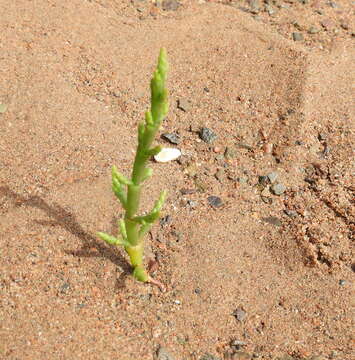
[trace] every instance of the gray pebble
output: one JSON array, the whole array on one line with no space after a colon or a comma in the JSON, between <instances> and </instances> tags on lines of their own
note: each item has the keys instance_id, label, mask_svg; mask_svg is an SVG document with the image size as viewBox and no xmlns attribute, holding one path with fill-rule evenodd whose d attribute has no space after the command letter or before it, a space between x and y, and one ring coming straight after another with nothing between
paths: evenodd
<instances>
[{"instance_id":1,"label":"gray pebble","mask_svg":"<svg viewBox=\"0 0 355 360\"><path fill-rule=\"evenodd\" d=\"M208 353L207 353L201 357L200 360L220 360L220 359Z\"/></svg>"},{"instance_id":2,"label":"gray pebble","mask_svg":"<svg viewBox=\"0 0 355 360\"><path fill-rule=\"evenodd\" d=\"M256 14L259 13L260 9L260 7L259 0L250 0L248 1L250 5L251 11L252 14Z\"/></svg>"},{"instance_id":3,"label":"gray pebble","mask_svg":"<svg viewBox=\"0 0 355 360\"><path fill-rule=\"evenodd\" d=\"M241 349L239 348L242 347L246 345L246 342L245 341L237 340L232 340L231 342L231 346L237 349L237 350Z\"/></svg>"},{"instance_id":4,"label":"gray pebble","mask_svg":"<svg viewBox=\"0 0 355 360\"><path fill-rule=\"evenodd\" d=\"M330 7L335 8L339 7L338 4L332 1L331 0L328 4Z\"/></svg>"},{"instance_id":5,"label":"gray pebble","mask_svg":"<svg viewBox=\"0 0 355 360\"><path fill-rule=\"evenodd\" d=\"M269 178L270 183L274 183L278 177L278 173L276 172L272 172L268 174L267 175L268 180Z\"/></svg>"},{"instance_id":6,"label":"gray pebble","mask_svg":"<svg viewBox=\"0 0 355 360\"><path fill-rule=\"evenodd\" d=\"M304 40L303 34L298 32L293 32L292 35L293 40L296 41L300 41Z\"/></svg>"},{"instance_id":7,"label":"gray pebble","mask_svg":"<svg viewBox=\"0 0 355 360\"><path fill-rule=\"evenodd\" d=\"M163 138L173 144L179 144L180 142L180 136L176 133L164 133L163 135L162 133L162 138Z\"/></svg>"},{"instance_id":8,"label":"gray pebble","mask_svg":"<svg viewBox=\"0 0 355 360\"><path fill-rule=\"evenodd\" d=\"M160 346L157 352L157 360L175 360L175 358L168 352L166 348Z\"/></svg>"},{"instance_id":9,"label":"gray pebble","mask_svg":"<svg viewBox=\"0 0 355 360\"><path fill-rule=\"evenodd\" d=\"M227 159L233 159L237 157L237 152L235 148L228 147L225 149L224 156Z\"/></svg>"},{"instance_id":10,"label":"gray pebble","mask_svg":"<svg viewBox=\"0 0 355 360\"><path fill-rule=\"evenodd\" d=\"M201 129L199 134L201 139L205 142L209 144L213 143L217 138L217 135L210 129L205 127Z\"/></svg>"},{"instance_id":11,"label":"gray pebble","mask_svg":"<svg viewBox=\"0 0 355 360\"><path fill-rule=\"evenodd\" d=\"M248 178L246 177L238 177L237 180L240 184L246 184L248 182Z\"/></svg>"},{"instance_id":12,"label":"gray pebble","mask_svg":"<svg viewBox=\"0 0 355 360\"><path fill-rule=\"evenodd\" d=\"M178 1L176 0L163 0L162 3L162 7L164 11L166 11L177 10L180 5Z\"/></svg>"},{"instance_id":13,"label":"gray pebble","mask_svg":"<svg viewBox=\"0 0 355 360\"><path fill-rule=\"evenodd\" d=\"M68 293L70 289L71 288L69 283L67 282L63 282L65 283L61 285L60 290L61 293L64 294Z\"/></svg>"},{"instance_id":14,"label":"gray pebble","mask_svg":"<svg viewBox=\"0 0 355 360\"><path fill-rule=\"evenodd\" d=\"M221 207L223 203L221 199L222 198L220 198L216 196L209 196L207 199L209 204L212 206L218 208L216 207Z\"/></svg>"},{"instance_id":15,"label":"gray pebble","mask_svg":"<svg viewBox=\"0 0 355 360\"><path fill-rule=\"evenodd\" d=\"M268 217L265 217L261 219L263 221L267 223L271 224L275 226L282 226L282 223L280 219L276 217L272 216Z\"/></svg>"},{"instance_id":16,"label":"gray pebble","mask_svg":"<svg viewBox=\"0 0 355 360\"><path fill-rule=\"evenodd\" d=\"M313 26L311 26L308 31L309 34L315 34L321 31L320 30L320 29L317 28Z\"/></svg>"},{"instance_id":17,"label":"gray pebble","mask_svg":"<svg viewBox=\"0 0 355 360\"><path fill-rule=\"evenodd\" d=\"M276 10L271 6L267 4L266 6L265 4L265 9L271 17L273 15L276 13Z\"/></svg>"},{"instance_id":18,"label":"gray pebble","mask_svg":"<svg viewBox=\"0 0 355 360\"><path fill-rule=\"evenodd\" d=\"M271 190L275 195L279 195L283 194L286 190L286 186L280 183L276 183L278 184L274 184L271 186Z\"/></svg>"},{"instance_id":19,"label":"gray pebble","mask_svg":"<svg viewBox=\"0 0 355 360\"><path fill-rule=\"evenodd\" d=\"M233 314L239 322L240 321L244 321L247 316L247 313L241 308L237 308L233 313Z\"/></svg>"},{"instance_id":20,"label":"gray pebble","mask_svg":"<svg viewBox=\"0 0 355 360\"><path fill-rule=\"evenodd\" d=\"M248 150L253 150L253 146L250 145L245 143L239 142L237 142L236 145L240 148Z\"/></svg>"},{"instance_id":21,"label":"gray pebble","mask_svg":"<svg viewBox=\"0 0 355 360\"><path fill-rule=\"evenodd\" d=\"M344 286L346 283L346 281L342 279L343 280L339 280L339 284L340 286Z\"/></svg>"},{"instance_id":22,"label":"gray pebble","mask_svg":"<svg viewBox=\"0 0 355 360\"><path fill-rule=\"evenodd\" d=\"M297 216L297 212L293 210L291 210L285 209L284 211L286 215L292 218L296 217Z\"/></svg>"}]
</instances>

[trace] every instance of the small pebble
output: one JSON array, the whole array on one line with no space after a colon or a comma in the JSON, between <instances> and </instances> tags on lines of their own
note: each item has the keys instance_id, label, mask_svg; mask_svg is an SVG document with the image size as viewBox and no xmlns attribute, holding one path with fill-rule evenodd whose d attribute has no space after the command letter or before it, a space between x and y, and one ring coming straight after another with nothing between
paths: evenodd
<instances>
[{"instance_id":1,"label":"small pebble","mask_svg":"<svg viewBox=\"0 0 355 360\"><path fill-rule=\"evenodd\" d=\"M328 4L329 6L333 8L337 8L338 6L338 4L332 1L331 0Z\"/></svg>"},{"instance_id":2,"label":"small pebble","mask_svg":"<svg viewBox=\"0 0 355 360\"><path fill-rule=\"evenodd\" d=\"M269 178L270 183L274 183L278 177L278 173L276 172L272 172L268 174L267 175L268 180Z\"/></svg>"},{"instance_id":3,"label":"small pebble","mask_svg":"<svg viewBox=\"0 0 355 360\"><path fill-rule=\"evenodd\" d=\"M297 212L293 210L291 210L285 209L284 211L286 215L292 218L296 217L297 216Z\"/></svg>"},{"instance_id":4,"label":"small pebble","mask_svg":"<svg viewBox=\"0 0 355 360\"><path fill-rule=\"evenodd\" d=\"M233 314L236 318L239 321L243 321L247 317L247 313L241 308L237 308L233 313Z\"/></svg>"},{"instance_id":5,"label":"small pebble","mask_svg":"<svg viewBox=\"0 0 355 360\"><path fill-rule=\"evenodd\" d=\"M171 355L167 349L163 347L159 347L158 351L157 352L157 360L175 360L175 358Z\"/></svg>"},{"instance_id":6,"label":"small pebble","mask_svg":"<svg viewBox=\"0 0 355 360\"><path fill-rule=\"evenodd\" d=\"M200 360L220 360L220 359L208 353L207 353L201 357Z\"/></svg>"},{"instance_id":7,"label":"small pebble","mask_svg":"<svg viewBox=\"0 0 355 360\"><path fill-rule=\"evenodd\" d=\"M190 102L186 98L182 98L178 100L177 105L178 108L183 111L186 112L190 110L191 106Z\"/></svg>"},{"instance_id":8,"label":"small pebble","mask_svg":"<svg viewBox=\"0 0 355 360\"><path fill-rule=\"evenodd\" d=\"M260 178L258 180L259 184L264 185L262 186L267 186L269 184L269 180L268 176L262 176L264 175L258 177Z\"/></svg>"},{"instance_id":9,"label":"small pebble","mask_svg":"<svg viewBox=\"0 0 355 360\"><path fill-rule=\"evenodd\" d=\"M304 40L303 34L298 32L293 32L292 35L293 40L296 41L300 41Z\"/></svg>"},{"instance_id":10,"label":"small pebble","mask_svg":"<svg viewBox=\"0 0 355 360\"><path fill-rule=\"evenodd\" d=\"M70 284L67 282L66 282L60 287L60 292L63 294L69 293L68 292L70 289Z\"/></svg>"},{"instance_id":11,"label":"small pebble","mask_svg":"<svg viewBox=\"0 0 355 360\"><path fill-rule=\"evenodd\" d=\"M340 286L344 286L346 283L346 281L344 280L339 280L339 284Z\"/></svg>"},{"instance_id":12,"label":"small pebble","mask_svg":"<svg viewBox=\"0 0 355 360\"><path fill-rule=\"evenodd\" d=\"M5 104L0 103L0 114L5 113L7 108L7 105Z\"/></svg>"},{"instance_id":13,"label":"small pebble","mask_svg":"<svg viewBox=\"0 0 355 360\"><path fill-rule=\"evenodd\" d=\"M222 199L216 196L209 196L207 199L209 204L212 206L217 208L222 206L223 204L222 200L220 200Z\"/></svg>"},{"instance_id":14,"label":"small pebble","mask_svg":"<svg viewBox=\"0 0 355 360\"><path fill-rule=\"evenodd\" d=\"M199 133L201 139L205 142L209 144L213 143L217 138L217 135L210 129L205 127L201 129Z\"/></svg>"},{"instance_id":15,"label":"small pebble","mask_svg":"<svg viewBox=\"0 0 355 360\"><path fill-rule=\"evenodd\" d=\"M221 182L222 184L226 179L225 171L222 169L218 169L216 173L215 174L215 178Z\"/></svg>"},{"instance_id":16,"label":"small pebble","mask_svg":"<svg viewBox=\"0 0 355 360\"><path fill-rule=\"evenodd\" d=\"M164 133L166 134L162 134L162 138L168 141L173 144L179 144L181 140L180 141L180 136L176 133Z\"/></svg>"},{"instance_id":17,"label":"small pebble","mask_svg":"<svg viewBox=\"0 0 355 360\"><path fill-rule=\"evenodd\" d=\"M162 3L162 9L165 11L173 11L177 10L180 5L178 1L176 0L163 0Z\"/></svg>"},{"instance_id":18,"label":"small pebble","mask_svg":"<svg viewBox=\"0 0 355 360\"><path fill-rule=\"evenodd\" d=\"M308 31L309 34L315 34L319 32L321 30L313 26L311 26Z\"/></svg>"},{"instance_id":19,"label":"small pebble","mask_svg":"<svg viewBox=\"0 0 355 360\"><path fill-rule=\"evenodd\" d=\"M278 184L273 184L270 189L271 189L271 190L275 195L279 195L283 194L286 190L286 186L280 183L276 183Z\"/></svg>"},{"instance_id":20,"label":"small pebble","mask_svg":"<svg viewBox=\"0 0 355 360\"><path fill-rule=\"evenodd\" d=\"M241 184L245 184L247 183L249 179L246 177L238 177L236 180Z\"/></svg>"},{"instance_id":21,"label":"small pebble","mask_svg":"<svg viewBox=\"0 0 355 360\"><path fill-rule=\"evenodd\" d=\"M245 149L250 151L253 150L253 146L250 145L245 143L239 142L235 144L240 148Z\"/></svg>"},{"instance_id":22,"label":"small pebble","mask_svg":"<svg viewBox=\"0 0 355 360\"><path fill-rule=\"evenodd\" d=\"M239 350L239 348L246 345L246 342L245 341L237 340L232 340L231 342L231 346L234 347L238 348L236 349Z\"/></svg>"},{"instance_id":23,"label":"small pebble","mask_svg":"<svg viewBox=\"0 0 355 360\"><path fill-rule=\"evenodd\" d=\"M237 152L235 148L228 147L225 149L224 156L227 160L236 158L237 156Z\"/></svg>"},{"instance_id":24,"label":"small pebble","mask_svg":"<svg viewBox=\"0 0 355 360\"><path fill-rule=\"evenodd\" d=\"M282 226L282 223L280 219L274 216L269 216L271 217L265 217L261 219L263 221L267 223L271 224L275 226Z\"/></svg>"}]
</instances>

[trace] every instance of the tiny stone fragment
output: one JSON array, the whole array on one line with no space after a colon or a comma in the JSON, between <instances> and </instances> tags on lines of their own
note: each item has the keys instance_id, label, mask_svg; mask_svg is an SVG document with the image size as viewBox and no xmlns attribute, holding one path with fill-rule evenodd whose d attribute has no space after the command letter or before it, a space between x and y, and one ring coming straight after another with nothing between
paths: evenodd
<instances>
[{"instance_id":1,"label":"tiny stone fragment","mask_svg":"<svg viewBox=\"0 0 355 360\"><path fill-rule=\"evenodd\" d=\"M285 209L284 211L286 215L292 218L297 216L297 212L293 210L291 210Z\"/></svg>"},{"instance_id":2,"label":"tiny stone fragment","mask_svg":"<svg viewBox=\"0 0 355 360\"><path fill-rule=\"evenodd\" d=\"M6 104L4 104L0 103L0 114L5 113L7 108Z\"/></svg>"},{"instance_id":3,"label":"tiny stone fragment","mask_svg":"<svg viewBox=\"0 0 355 360\"><path fill-rule=\"evenodd\" d=\"M271 224L275 226L282 226L282 223L280 219L276 217L272 216L268 217L261 218L263 219L261 220L267 223Z\"/></svg>"},{"instance_id":4,"label":"tiny stone fragment","mask_svg":"<svg viewBox=\"0 0 355 360\"><path fill-rule=\"evenodd\" d=\"M247 313L241 308L237 308L233 313L233 314L236 318L239 321L243 321L247 317Z\"/></svg>"},{"instance_id":5,"label":"tiny stone fragment","mask_svg":"<svg viewBox=\"0 0 355 360\"><path fill-rule=\"evenodd\" d=\"M239 348L246 345L246 342L245 341L237 340L232 340L231 342L231 346L237 348L235 349L239 350Z\"/></svg>"},{"instance_id":6,"label":"tiny stone fragment","mask_svg":"<svg viewBox=\"0 0 355 360\"><path fill-rule=\"evenodd\" d=\"M267 173L268 180L269 178L270 183L274 183L278 177L278 173L276 172L272 172L268 174Z\"/></svg>"},{"instance_id":7,"label":"tiny stone fragment","mask_svg":"<svg viewBox=\"0 0 355 360\"><path fill-rule=\"evenodd\" d=\"M196 190L194 189L186 189L184 188L180 190L181 194L183 195L187 195L196 193Z\"/></svg>"},{"instance_id":8,"label":"tiny stone fragment","mask_svg":"<svg viewBox=\"0 0 355 360\"><path fill-rule=\"evenodd\" d=\"M252 14L256 14L259 13L260 9L260 7L259 0L249 0L248 3L249 1L251 12Z\"/></svg>"},{"instance_id":9,"label":"tiny stone fragment","mask_svg":"<svg viewBox=\"0 0 355 360\"><path fill-rule=\"evenodd\" d=\"M232 159L236 158L237 154L237 152L235 148L227 147L224 153L224 157L227 159Z\"/></svg>"},{"instance_id":10,"label":"tiny stone fragment","mask_svg":"<svg viewBox=\"0 0 355 360\"><path fill-rule=\"evenodd\" d=\"M297 32L293 32L292 35L293 40L296 41L300 41L304 40L304 38L302 34L302 33Z\"/></svg>"},{"instance_id":11,"label":"tiny stone fragment","mask_svg":"<svg viewBox=\"0 0 355 360\"><path fill-rule=\"evenodd\" d=\"M217 138L217 136L211 129L204 127L200 130L199 134L201 139L205 142L209 144L213 143Z\"/></svg>"},{"instance_id":12,"label":"tiny stone fragment","mask_svg":"<svg viewBox=\"0 0 355 360\"><path fill-rule=\"evenodd\" d=\"M177 105L178 108L183 111L186 112L191 108L191 105L187 98L182 98L178 100Z\"/></svg>"},{"instance_id":13,"label":"tiny stone fragment","mask_svg":"<svg viewBox=\"0 0 355 360\"><path fill-rule=\"evenodd\" d=\"M315 34L319 32L321 30L313 26L311 26L308 31L309 34Z\"/></svg>"},{"instance_id":14,"label":"tiny stone fragment","mask_svg":"<svg viewBox=\"0 0 355 360\"><path fill-rule=\"evenodd\" d=\"M217 208L222 206L223 202L222 202L221 198L220 198L216 196L209 196L207 199L209 204L212 206Z\"/></svg>"},{"instance_id":15,"label":"tiny stone fragment","mask_svg":"<svg viewBox=\"0 0 355 360\"><path fill-rule=\"evenodd\" d=\"M201 357L200 360L220 360L220 359L208 353L207 353Z\"/></svg>"},{"instance_id":16,"label":"tiny stone fragment","mask_svg":"<svg viewBox=\"0 0 355 360\"><path fill-rule=\"evenodd\" d=\"M67 282L66 282L60 287L60 292L63 294L69 293L68 292L70 289L70 284Z\"/></svg>"},{"instance_id":17,"label":"tiny stone fragment","mask_svg":"<svg viewBox=\"0 0 355 360\"><path fill-rule=\"evenodd\" d=\"M165 11L173 10L177 10L180 4L179 3L177 0L163 0L162 3L162 9Z\"/></svg>"},{"instance_id":18,"label":"tiny stone fragment","mask_svg":"<svg viewBox=\"0 0 355 360\"><path fill-rule=\"evenodd\" d=\"M169 353L167 349L163 347L159 347L158 351L157 352L157 360L175 360L175 358Z\"/></svg>"},{"instance_id":19,"label":"tiny stone fragment","mask_svg":"<svg viewBox=\"0 0 355 360\"><path fill-rule=\"evenodd\" d=\"M253 146L250 145L245 143L240 142L239 141L236 145L240 148L248 150L251 150L249 151L253 150Z\"/></svg>"},{"instance_id":20,"label":"tiny stone fragment","mask_svg":"<svg viewBox=\"0 0 355 360\"><path fill-rule=\"evenodd\" d=\"M173 144L177 144L176 145L180 143L180 136L176 133L164 133L163 135L162 133L162 138L163 138Z\"/></svg>"},{"instance_id":21,"label":"tiny stone fragment","mask_svg":"<svg viewBox=\"0 0 355 360\"><path fill-rule=\"evenodd\" d=\"M222 169L218 169L216 173L215 174L215 178L221 182L222 184L226 179L225 171Z\"/></svg>"},{"instance_id":22,"label":"tiny stone fragment","mask_svg":"<svg viewBox=\"0 0 355 360\"><path fill-rule=\"evenodd\" d=\"M286 186L280 183L276 183L278 184L275 184L271 186L271 190L275 195L279 195L283 194L286 190Z\"/></svg>"},{"instance_id":23,"label":"tiny stone fragment","mask_svg":"<svg viewBox=\"0 0 355 360\"><path fill-rule=\"evenodd\" d=\"M264 185L262 186L266 186L268 185L270 180L269 180L268 176L259 176L259 184Z\"/></svg>"}]
</instances>

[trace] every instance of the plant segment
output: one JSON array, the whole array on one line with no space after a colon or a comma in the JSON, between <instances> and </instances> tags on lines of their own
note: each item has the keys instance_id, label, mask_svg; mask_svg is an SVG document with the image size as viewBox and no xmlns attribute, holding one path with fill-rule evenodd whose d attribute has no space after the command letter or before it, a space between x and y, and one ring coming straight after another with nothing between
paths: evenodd
<instances>
[{"instance_id":1,"label":"plant segment","mask_svg":"<svg viewBox=\"0 0 355 360\"><path fill-rule=\"evenodd\" d=\"M130 180L119 172L114 165L112 169L112 189L125 211L124 219L119 220L119 227L120 237L115 237L99 231L98 236L109 244L123 246L128 254L133 268L133 276L138 280L144 282L153 282L144 266L143 260L144 246L144 237L150 229L152 225L159 217L166 195L166 191L161 192L159 199L155 203L153 208L147 215L137 216L137 212L139 208L142 185L144 181L151 177L152 173L152 169L146 166L149 158L157 154L162 150L160 146L151 147L153 142L163 120L166 116L168 112L168 92L166 88L166 82L168 67L167 57L165 49L161 49L159 55L157 67L154 73L150 84L151 92L151 106L145 115L145 122L140 123L138 127L138 144Z\"/></svg>"}]
</instances>

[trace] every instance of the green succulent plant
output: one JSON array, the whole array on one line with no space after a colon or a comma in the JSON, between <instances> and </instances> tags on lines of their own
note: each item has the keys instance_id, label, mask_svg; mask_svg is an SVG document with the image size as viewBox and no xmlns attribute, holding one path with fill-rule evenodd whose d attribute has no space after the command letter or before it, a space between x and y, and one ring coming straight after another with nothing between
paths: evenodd
<instances>
[{"instance_id":1,"label":"green succulent plant","mask_svg":"<svg viewBox=\"0 0 355 360\"><path fill-rule=\"evenodd\" d=\"M168 66L166 50L164 48L160 50L157 67L150 82L151 96L151 107L145 114L145 122L140 123L138 127L138 144L130 180L119 172L115 166L112 167L112 189L115 195L120 202L125 211L124 218L118 221L120 236L116 237L102 232L98 232L98 236L106 242L111 245L123 246L129 256L133 271L133 275L138 281L157 283L148 273L144 265L144 238L154 222L159 218L161 209L164 203L166 196L166 191L162 191L159 198L155 203L152 210L147 215L137 216L137 212L139 207L143 182L152 176L153 171L147 165L149 159L161 151L161 146L152 146L153 142L162 123L168 112L169 105L168 100L168 92L166 85Z\"/></svg>"}]
</instances>

